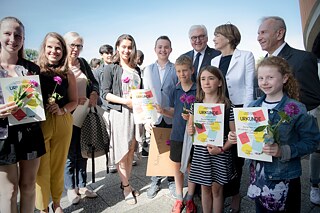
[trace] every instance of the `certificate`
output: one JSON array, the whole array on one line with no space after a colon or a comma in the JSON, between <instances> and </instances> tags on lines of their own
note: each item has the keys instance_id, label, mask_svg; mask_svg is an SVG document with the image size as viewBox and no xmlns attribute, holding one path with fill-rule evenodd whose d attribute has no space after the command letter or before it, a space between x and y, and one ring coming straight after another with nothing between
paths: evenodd
<instances>
[{"instance_id":1,"label":"certificate","mask_svg":"<svg viewBox=\"0 0 320 213\"><path fill-rule=\"evenodd\" d=\"M264 141L264 137L265 131L257 132L253 132L257 127L267 125L268 123L268 112L266 108L258 107L252 108L234 108L234 115L236 128L237 142L237 146L238 156L241 157L256 160L264 161L268 162L272 162L272 156L266 154L262 152L263 146L265 145Z\"/></svg>"},{"instance_id":2,"label":"certificate","mask_svg":"<svg viewBox=\"0 0 320 213\"><path fill-rule=\"evenodd\" d=\"M147 122L148 120L152 122L156 122L158 118L158 114L155 108L154 107L155 102L155 98L151 90L141 89L131 90L132 96L132 101L134 120L135 124L143 124Z\"/></svg>"},{"instance_id":3,"label":"certificate","mask_svg":"<svg viewBox=\"0 0 320 213\"><path fill-rule=\"evenodd\" d=\"M10 101L15 101L19 107L18 111L14 113L8 117L9 125L11 126L21 124L34 122L46 120L43 104L43 101L41 91L39 76L37 75L32 75L30 76L25 76L6 78L0 78L0 83L5 103L12 102Z\"/></svg>"},{"instance_id":4,"label":"certificate","mask_svg":"<svg viewBox=\"0 0 320 213\"><path fill-rule=\"evenodd\" d=\"M220 104L198 103L194 103L194 117L195 133L193 137L193 145L201 145L205 146L209 144L217 146L223 146L224 132L224 110L225 108L224 104Z\"/></svg>"}]
</instances>

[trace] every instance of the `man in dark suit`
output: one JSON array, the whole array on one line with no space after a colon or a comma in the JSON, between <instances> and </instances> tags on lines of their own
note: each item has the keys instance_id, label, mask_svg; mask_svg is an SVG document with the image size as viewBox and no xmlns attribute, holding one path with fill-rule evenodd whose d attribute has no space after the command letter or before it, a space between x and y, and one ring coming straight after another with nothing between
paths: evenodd
<instances>
[{"instance_id":1,"label":"man in dark suit","mask_svg":"<svg viewBox=\"0 0 320 213\"><path fill-rule=\"evenodd\" d=\"M300 90L300 101L306 105L308 111L312 110L316 108L320 105L320 83L318 75L317 60L315 56L312 53L292 48L285 42L286 26L284 21L282 18L275 16L268 17L264 17L261 22L258 32L258 37L257 39L262 49L268 52L266 57L273 56L278 56L282 57L287 60L293 71L293 73L299 84ZM256 88L254 92L258 92L257 82L255 82ZM257 94L255 98L258 96Z\"/></svg>"},{"instance_id":2,"label":"man in dark suit","mask_svg":"<svg viewBox=\"0 0 320 213\"><path fill-rule=\"evenodd\" d=\"M203 25L194 25L190 27L189 32L189 37L193 50L190 51L184 54L185 55L189 56L193 61L195 68L192 81L196 82L196 78L201 68L211 64L211 60L215 57L221 54L220 51L214 50L216 49L210 48L207 44L208 40L208 36L206 27ZM197 54L198 56L199 54L198 59L197 58Z\"/></svg>"}]
</instances>

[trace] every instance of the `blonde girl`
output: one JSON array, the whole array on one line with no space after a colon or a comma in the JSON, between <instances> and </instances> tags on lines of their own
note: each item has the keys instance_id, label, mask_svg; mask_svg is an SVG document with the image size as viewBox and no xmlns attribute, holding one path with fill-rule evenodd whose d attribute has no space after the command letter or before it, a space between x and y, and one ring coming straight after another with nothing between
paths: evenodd
<instances>
[{"instance_id":1,"label":"blonde girl","mask_svg":"<svg viewBox=\"0 0 320 213\"><path fill-rule=\"evenodd\" d=\"M48 212L48 207L51 196L53 202L51 206L53 212L63 212L60 203L61 198L64 187L64 169L72 134L73 119L71 113L76 108L78 100L75 75L68 69L67 50L66 44L62 36L54 32L50 32L45 37L41 45L38 62L41 70L40 74L41 86L44 104L46 112L46 120L40 124L45 138L46 155L42 156L36 182L36 207L43 212ZM61 99L56 98L55 102L50 102L49 99L54 91L60 95ZM62 80L58 83L57 79Z\"/></svg>"}]
</instances>

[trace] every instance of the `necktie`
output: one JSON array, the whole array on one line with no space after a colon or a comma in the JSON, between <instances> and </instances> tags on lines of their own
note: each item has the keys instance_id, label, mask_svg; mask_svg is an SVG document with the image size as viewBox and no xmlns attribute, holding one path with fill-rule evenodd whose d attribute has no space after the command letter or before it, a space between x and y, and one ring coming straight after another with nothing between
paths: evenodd
<instances>
[{"instance_id":1,"label":"necktie","mask_svg":"<svg viewBox=\"0 0 320 213\"><path fill-rule=\"evenodd\" d=\"M197 74L198 73L199 59L201 55L201 54L202 53L198 52L195 59L193 64L194 70L194 75L193 73L194 80L193 78L194 82L196 82Z\"/></svg>"}]
</instances>

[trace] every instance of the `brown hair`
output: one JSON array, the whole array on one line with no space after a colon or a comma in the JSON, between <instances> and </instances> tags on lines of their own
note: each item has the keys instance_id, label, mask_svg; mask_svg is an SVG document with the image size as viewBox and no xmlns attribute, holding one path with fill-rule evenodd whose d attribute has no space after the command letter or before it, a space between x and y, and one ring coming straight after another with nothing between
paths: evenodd
<instances>
[{"instance_id":1,"label":"brown hair","mask_svg":"<svg viewBox=\"0 0 320 213\"><path fill-rule=\"evenodd\" d=\"M171 49L171 41L168 36L163 35L163 36L158 37L155 43L155 48L157 46L157 42L162 39L163 40L167 40L169 42L170 46Z\"/></svg>"},{"instance_id":2,"label":"brown hair","mask_svg":"<svg viewBox=\"0 0 320 213\"><path fill-rule=\"evenodd\" d=\"M55 32L49 32L45 37L42 43L40 48L38 60L38 64L40 67L41 71L48 71L48 70L60 73L61 74L66 74L68 71L68 64L67 53L67 49L65 41L61 35ZM57 39L60 42L62 50L62 57L59 62L56 66L50 66L47 58L45 54L46 43L47 41L50 37L53 38Z\"/></svg>"},{"instance_id":3,"label":"brown hair","mask_svg":"<svg viewBox=\"0 0 320 213\"><path fill-rule=\"evenodd\" d=\"M192 60L189 56L185 55L182 55L178 57L175 62L175 66L178 65L187 65L189 69L190 68L192 71L193 69L193 64Z\"/></svg>"},{"instance_id":4,"label":"brown hair","mask_svg":"<svg viewBox=\"0 0 320 213\"><path fill-rule=\"evenodd\" d=\"M235 25L231 24L223 24L225 25L221 25L215 28L214 35L219 34L220 34L227 38L228 39L232 49L236 49L237 45L240 43L241 39L241 35L238 29Z\"/></svg>"},{"instance_id":5,"label":"brown hair","mask_svg":"<svg viewBox=\"0 0 320 213\"><path fill-rule=\"evenodd\" d=\"M280 57L276 56L271 56L273 57L268 57L263 59L257 66L257 70L256 72L258 75L259 68L265 66L269 66L277 68L277 69L282 76L287 75L288 79L286 83L284 83L283 90L289 97L294 99L299 100L299 88L298 83L294 76L289 64L286 60Z\"/></svg>"},{"instance_id":6,"label":"brown hair","mask_svg":"<svg viewBox=\"0 0 320 213\"><path fill-rule=\"evenodd\" d=\"M128 40L132 42L131 43L132 49L131 54L129 58L129 64L128 64L131 68L135 68L136 66L137 51L136 44L134 38L130 35L128 34L124 34L120 36L119 37L116 42L115 46L116 50L116 52L113 57L113 59L112 57L113 63L119 63L120 61L120 56L118 50L119 47L121 42L124 40Z\"/></svg>"},{"instance_id":7,"label":"brown hair","mask_svg":"<svg viewBox=\"0 0 320 213\"><path fill-rule=\"evenodd\" d=\"M4 18L0 20L0 28L1 28L2 23L6 21L12 21L18 23L21 28L23 32L23 40L22 42L24 43L25 34L25 30L24 26L20 20L18 18L9 16L8 17L4 17ZM23 44L21 48L18 52L18 57L20 58L24 58L24 46ZM1 49L1 45L0 43L0 47Z\"/></svg>"},{"instance_id":8,"label":"brown hair","mask_svg":"<svg viewBox=\"0 0 320 213\"><path fill-rule=\"evenodd\" d=\"M201 76L204 71L207 71L212 74L220 80L222 84L221 87L218 88L218 93L219 101L217 102L225 104L228 109L230 107L230 103L229 99L225 96L226 92L226 85L225 80L222 73L217 67L211 66L204 66L200 71L197 78L197 85L196 100L199 102L203 102L203 100L205 96L205 94L202 89L201 84Z\"/></svg>"}]
</instances>

